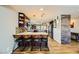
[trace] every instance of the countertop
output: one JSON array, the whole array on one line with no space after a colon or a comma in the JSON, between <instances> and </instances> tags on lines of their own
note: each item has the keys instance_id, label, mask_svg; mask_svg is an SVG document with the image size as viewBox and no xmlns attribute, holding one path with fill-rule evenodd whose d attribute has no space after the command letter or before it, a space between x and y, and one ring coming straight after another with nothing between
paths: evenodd
<instances>
[{"instance_id":1,"label":"countertop","mask_svg":"<svg viewBox=\"0 0 79 59\"><path fill-rule=\"evenodd\" d=\"M22 32L24 33L13 34L16 35L48 35L48 33L44 32Z\"/></svg>"}]
</instances>

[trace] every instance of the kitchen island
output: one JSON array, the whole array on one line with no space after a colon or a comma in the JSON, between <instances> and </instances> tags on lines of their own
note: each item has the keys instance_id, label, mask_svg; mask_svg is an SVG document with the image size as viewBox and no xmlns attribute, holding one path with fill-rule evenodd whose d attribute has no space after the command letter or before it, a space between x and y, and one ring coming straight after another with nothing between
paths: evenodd
<instances>
[{"instance_id":1,"label":"kitchen island","mask_svg":"<svg viewBox=\"0 0 79 59\"><path fill-rule=\"evenodd\" d=\"M41 49L40 50L50 50L48 49L48 33L45 32L23 32L23 33L14 34L13 37L16 38L16 41L18 38L24 40L21 42L22 45L19 45L19 48L20 46L24 46L24 48L26 47L30 47L31 46L31 50ZM23 43L23 41L25 42L26 39L26 43ZM27 42L28 40L29 42ZM27 43L29 43L27 44ZM24 45L23 45L24 44ZM24 49L23 50L24 50Z\"/></svg>"}]
</instances>

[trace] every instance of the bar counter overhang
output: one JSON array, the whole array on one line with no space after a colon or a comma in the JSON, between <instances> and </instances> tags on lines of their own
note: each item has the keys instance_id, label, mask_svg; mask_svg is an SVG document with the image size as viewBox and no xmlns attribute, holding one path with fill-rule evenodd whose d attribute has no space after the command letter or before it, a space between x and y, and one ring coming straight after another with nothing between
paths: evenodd
<instances>
[{"instance_id":1,"label":"bar counter overhang","mask_svg":"<svg viewBox=\"0 0 79 59\"><path fill-rule=\"evenodd\" d=\"M30 35L33 39L36 35L37 38L38 35L38 38L48 38L48 33L44 32L22 32L24 33L13 34L14 38L25 37L23 38L28 38Z\"/></svg>"}]
</instances>

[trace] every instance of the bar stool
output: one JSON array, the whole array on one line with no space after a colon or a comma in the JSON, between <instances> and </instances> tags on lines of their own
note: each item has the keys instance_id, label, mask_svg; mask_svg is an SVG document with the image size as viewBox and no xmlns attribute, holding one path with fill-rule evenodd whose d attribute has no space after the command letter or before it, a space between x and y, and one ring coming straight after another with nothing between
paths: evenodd
<instances>
[{"instance_id":1,"label":"bar stool","mask_svg":"<svg viewBox=\"0 0 79 59\"><path fill-rule=\"evenodd\" d=\"M27 50L31 48L31 36L30 35L26 35L25 37L24 35L25 42L24 40L24 44L25 50Z\"/></svg>"},{"instance_id":2,"label":"bar stool","mask_svg":"<svg viewBox=\"0 0 79 59\"><path fill-rule=\"evenodd\" d=\"M32 38L33 39L32 42L32 46L31 51L35 51L40 49L41 40L39 35L33 35Z\"/></svg>"},{"instance_id":3,"label":"bar stool","mask_svg":"<svg viewBox=\"0 0 79 59\"><path fill-rule=\"evenodd\" d=\"M24 43L25 41L24 36L21 36L17 39L19 40L18 43L18 48L21 50L19 51L24 51L25 48Z\"/></svg>"},{"instance_id":4,"label":"bar stool","mask_svg":"<svg viewBox=\"0 0 79 59\"><path fill-rule=\"evenodd\" d=\"M20 50L22 51L30 49L31 45L31 36L29 35L24 35L20 37L19 40L20 40L18 44Z\"/></svg>"},{"instance_id":5,"label":"bar stool","mask_svg":"<svg viewBox=\"0 0 79 59\"><path fill-rule=\"evenodd\" d=\"M48 51L49 50L48 45L48 40L47 35L43 35L41 41L41 46L40 50L43 51Z\"/></svg>"}]
</instances>

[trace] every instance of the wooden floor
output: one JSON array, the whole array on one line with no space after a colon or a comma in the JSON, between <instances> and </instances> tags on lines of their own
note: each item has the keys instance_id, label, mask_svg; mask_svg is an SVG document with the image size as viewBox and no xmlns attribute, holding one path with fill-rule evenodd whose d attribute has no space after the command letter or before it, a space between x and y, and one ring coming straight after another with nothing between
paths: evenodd
<instances>
[{"instance_id":1,"label":"wooden floor","mask_svg":"<svg viewBox=\"0 0 79 59\"><path fill-rule=\"evenodd\" d=\"M26 51L26 50L21 52L19 49L17 49L12 53L15 54L78 54L79 52L79 42L72 41L70 44L60 44L55 41L49 37L48 40L49 51L39 51L41 50L33 51L29 51L31 50Z\"/></svg>"}]
</instances>

